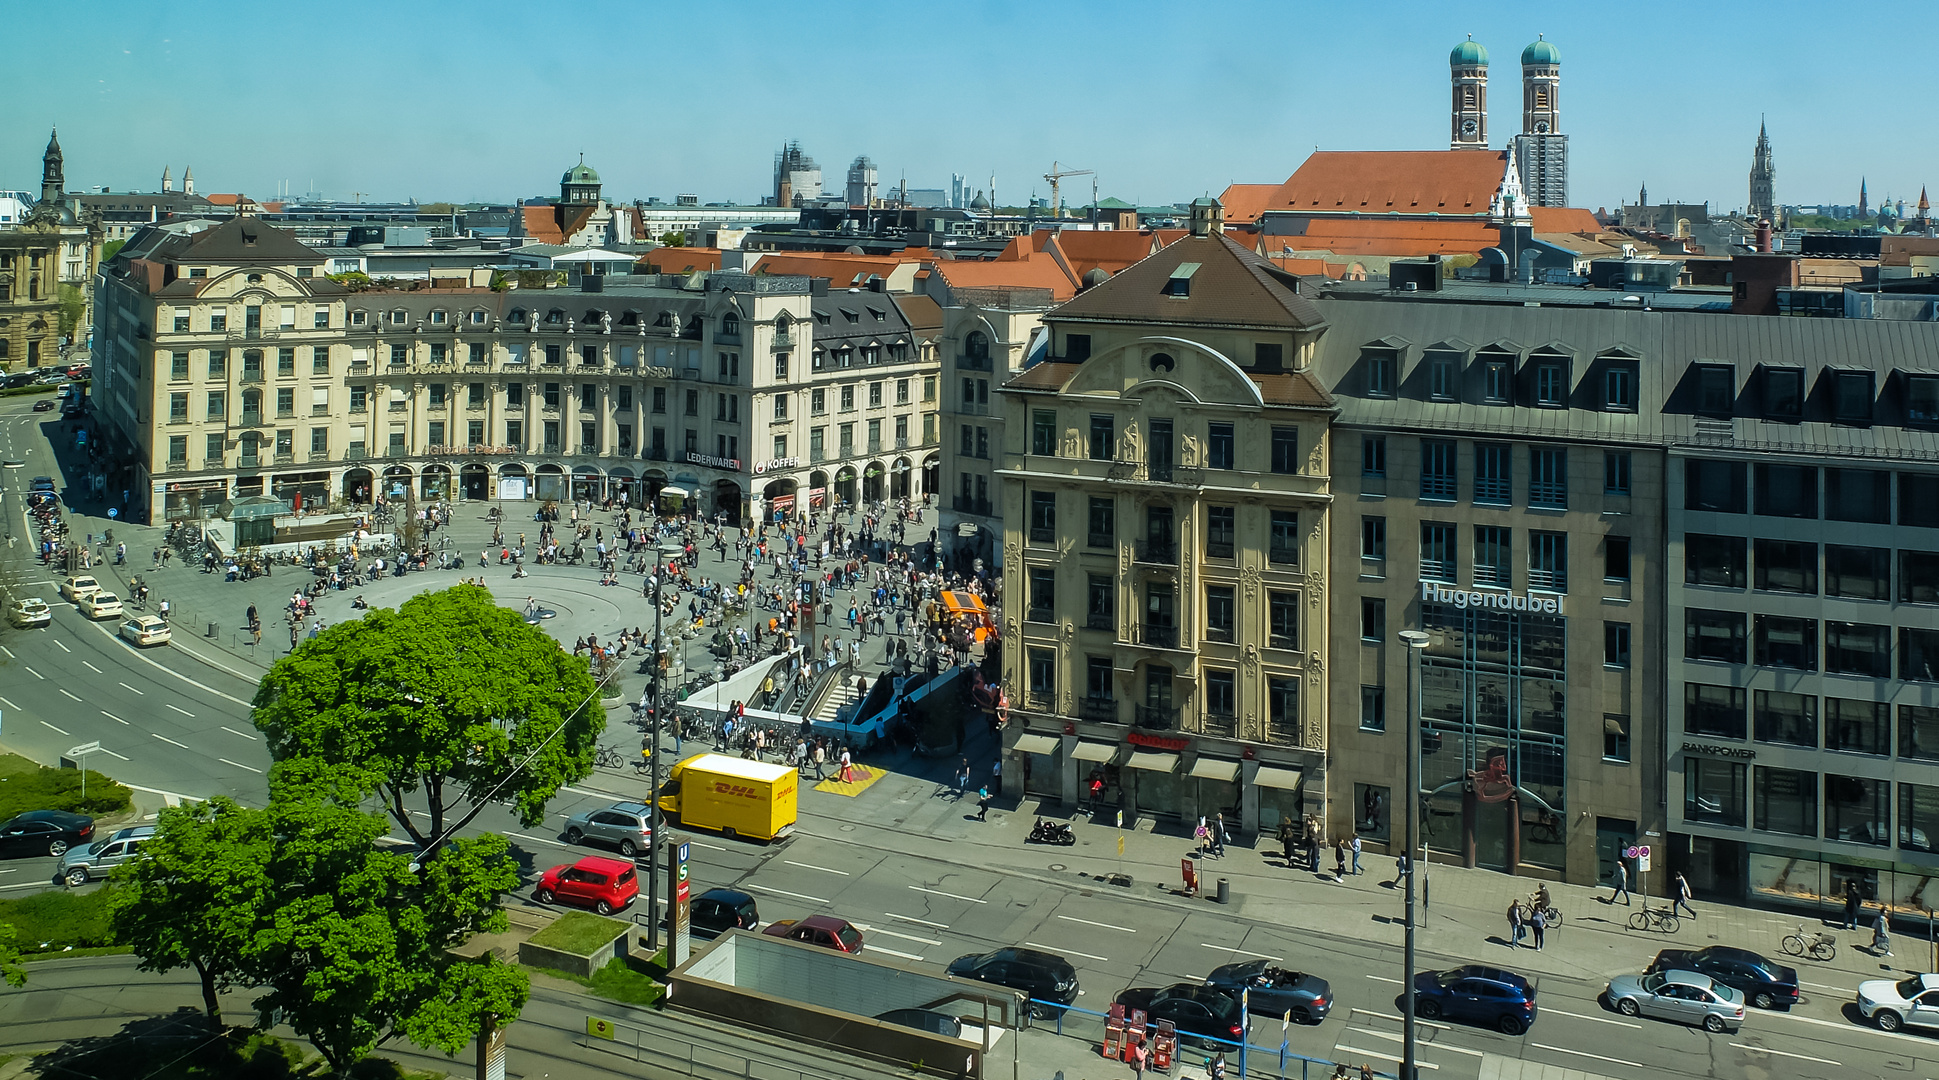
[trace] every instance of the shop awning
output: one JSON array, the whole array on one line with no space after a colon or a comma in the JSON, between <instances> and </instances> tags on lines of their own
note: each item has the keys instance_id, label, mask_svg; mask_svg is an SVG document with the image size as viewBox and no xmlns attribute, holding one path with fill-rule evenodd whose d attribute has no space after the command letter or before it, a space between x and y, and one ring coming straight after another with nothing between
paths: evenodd
<instances>
[{"instance_id":1,"label":"shop awning","mask_svg":"<svg viewBox=\"0 0 1939 1080\"><path fill-rule=\"evenodd\" d=\"M1074 761L1105 762L1115 757L1119 749L1118 744L1084 740L1080 740L1070 755Z\"/></svg>"},{"instance_id":2,"label":"shop awning","mask_svg":"<svg viewBox=\"0 0 1939 1080\"><path fill-rule=\"evenodd\" d=\"M664 486L659 491L659 495L684 498L690 496L691 492L684 488L673 486Z\"/></svg>"},{"instance_id":3,"label":"shop awning","mask_svg":"<svg viewBox=\"0 0 1939 1080\"><path fill-rule=\"evenodd\" d=\"M1201 756L1196 761L1190 773L1191 777L1226 782L1233 781L1238 771L1239 765L1237 761Z\"/></svg>"},{"instance_id":4,"label":"shop awning","mask_svg":"<svg viewBox=\"0 0 1939 1080\"><path fill-rule=\"evenodd\" d=\"M1257 771L1253 781L1255 786L1285 790L1297 790L1300 786L1302 778L1302 769L1260 766Z\"/></svg>"},{"instance_id":5,"label":"shop awning","mask_svg":"<svg viewBox=\"0 0 1939 1080\"><path fill-rule=\"evenodd\" d=\"M1046 755L1055 753L1061 740L1054 736L1037 734L1023 734L1017 740L1013 748L1019 752Z\"/></svg>"},{"instance_id":6,"label":"shop awning","mask_svg":"<svg viewBox=\"0 0 1939 1080\"><path fill-rule=\"evenodd\" d=\"M1126 763L1130 768L1147 771L1162 772L1174 772L1179 765L1181 754L1161 751L1134 750Z\"/></svg>"}]
</instances>

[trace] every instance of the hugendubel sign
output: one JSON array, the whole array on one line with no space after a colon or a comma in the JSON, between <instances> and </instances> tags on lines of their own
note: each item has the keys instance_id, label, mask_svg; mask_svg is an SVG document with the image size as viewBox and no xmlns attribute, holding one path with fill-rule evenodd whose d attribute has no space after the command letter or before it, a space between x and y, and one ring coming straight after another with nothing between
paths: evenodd
<instances>
[{"instance_id":1,"label":"hugendubel sign","mask_svg":"<svg viewBox=\"0 0 1939 1080\"><path fill-rule=\"evenodd\" d=\"M1516 594L1504 591L1463 590L1435 582L1421 581L1421 600L1425 603L1449 604L1458 608L1475 608L1547 614L1560 614L1561 599L1559 595Z\"/></svg>"}]
</instances>

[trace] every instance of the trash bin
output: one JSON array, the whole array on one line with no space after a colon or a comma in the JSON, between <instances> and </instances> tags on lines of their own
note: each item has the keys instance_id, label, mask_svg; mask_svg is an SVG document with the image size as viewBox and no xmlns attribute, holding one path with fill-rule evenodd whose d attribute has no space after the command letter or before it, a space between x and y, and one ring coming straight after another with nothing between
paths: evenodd
<instances>
[{"instance_id":1,"label":"trash bin","mask_svg":"<svg viewBox=\"0 0 1939 1080\"><path fill-rule=\"evenodd\" d=\"M1229 879L1221 878L1217 880L1216 895L1216 902L1223 904L1229 904L1231 895L1230 890Z\"/></svg>"},{"instance_id":2,"label":"trash bin","mask_svg":"<svg viewBox=\"0 0 1939 1080\"><path fill-rule=\"evenodd\" d=\"M217 638L219 634L219 626L217 622L211 621L207 623L206 636L211 639Z\"/></svg>"}]
</instances>

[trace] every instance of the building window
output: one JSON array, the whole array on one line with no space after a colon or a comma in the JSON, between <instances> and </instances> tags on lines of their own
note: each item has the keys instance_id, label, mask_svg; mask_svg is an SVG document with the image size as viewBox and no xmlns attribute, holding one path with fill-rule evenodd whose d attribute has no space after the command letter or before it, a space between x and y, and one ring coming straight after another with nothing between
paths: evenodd
<instances>
[{"instance_id":1,"label":"building window","mask_svg":"<svg viewBox=\"0 0 1939 1080\"><path fill-rule=\"evenodd\" d=\"M1566 450L1547 448L1531 448L1529 495L1529 506L1550 509L1565 509L1567 505L1567 471Z\"/></svg>"},{"instance_id":2,"label":"building window","mask_svg":"<svg viewBox=\"0 0 1939 1080\"><path fill-rule=\"evenodd\" d=\"M1902 525L1939 529L1939 474L1900 473L1899 478L1898 522Z\"/></svg>"},{"instance_id":3,"label":"building window","mask_svg":"<svg viewBox=\"0 0 1939 1080\"><path fill-rule=\"evenodd\" d=\"M1421 529L1420 578L1453 583L1456 579L1456 550L1455 525L1436 522L1423 522Z\"/></svg>"},{"instance_id":4,"label":"building window","mask_svg":"<svg viewBox=\"0 0 1939 1080\"><path fill-rule=\"evenodd\" d=\"M1755 768L1753 794L1755 828L1764 831L1803 836L1816 836L1818 829L1818 776L1815 772L1792 770L1759 765Z\"/></svg>"},{"instance_id":5,"label":"building window","mask_svg":"<svg viewBox=\"0 0 1939 1080\"><path fill-rule=\"evenodd\" d=\"M1055 412L1051 410L1032 410L1031 454L1041 456L1054 456L1056 452Z\"/></svg>"},{"instance_id":6,"label":"building window","mask_svg":"<svg viewBox=\"0 0 1939 1080\"><path fill-rule=\"evenodd\" d=\"M1825 516L1828 520L1880 524L1891 521L1890 474L1883 471L1844 469L1825 469Z\"/></svg>"},{"instance_id":7,"label":"building window","mask_svg":"<svg viewBox=\"0 0 1939 1080\"><path fill-rule=\"evenodd\" d=\"M1086 661L1086 697L1089 702L1109 704L1113 699L1113 668L1112 661L1109 657L1087 656ZM1107 720L1116 718L1112 715Z\"/></svg>"},{"instance_id":8,"label":"building window","mask_svg":"<svg viewBox=\"0 0 1939 1080\"><path fill-rule=\"evenodd\" d=\"M1363 516L1361 520L1361 543L1360 554L1362 559L1368 561L1384 561L1386 557L1386 523L1384 517L1370 516Z\"/></svg>"},{"instance_id":9,"label":"building window","mask_svg":"<svg viewBox=\"0 0 1939 1080\"><path fill-rule=\"evenodd\" d=\"M1685 490L1686 510L1741 514L1745 512L1746 467L1744 463L1703 458L1685 459Z\"/></svg>"},{"instance_id":10,"label":"building window","mask_svg":"<svg viewBox=\"0 0 1939 1080\"><path fill-rule=\"evenodd\" d=\"M220 433L210 433L205 438L205 467L212 468L219 468L223 466L225 453L225 436Z\"/></svg>"},{"instance_id":11,"label":"building window","mask_svg":"<svg viewBox=\"0 0 1939 1080\"><path fill-rule=\"evenodd\" d=\"M1814 595L1818 592L1818 551L1816 543L1809 543L1759 539L1754 542L1754 587L1761 591L1796 593Z\"/></svg>"},{"instance_id":12,"label":"building window","mask_svg":"<svg viewBox=\"0 0 1939 1080\"><path fill-rule=\"evenodd\" d=\"M1389 398L1394 396L1396 360L1396 355L1393 351L1373 350L1366 353L1366 392L1368 397Z\"/></svg>"},{"instance_id":13,"label":"building window","mask_svg":"<svg viewBox=\"0 0 1939 1080\"><path fill-rule=\"evenodd\" d=\"M1900 678L1910 681L1929 682L1939 681L1939 630L1905 627L1900 630Z\"/></svg>"},{"instance_id":14,"label":"building window","mask_svg":"<svg viewBox=\"0 0 1939 1080\"><path fill-rule=\"evenodd\" d=\"M1610 668L1625 669L1629 667L1631 662L1631 624L1624 622L1605 621L1605 653L1604 666Z\"/></svg>"},{"instance_id":15,"label":"building window","mask_svg":"<svg viewBox=\"0 0 1939 1080\"><path fill-rule=\"evenodd\" d=\"M1637 373L1635 368L1626 364L1612 364L1604 370L1604 407L1607 412L1636 412L1636 385Z\"/></svg>"},{"instance_id":16,"label":"building window","mask_svg":"<svg viewBox=\"0 0 1939 1080\"><path fill-rule=\"evenodd\" d=\"M1031 647L1028 651L1028 688L1034 704L1043 709L1049 708L1055 697L1055 653L1052 649Z\"/></svg>"},{"instance_id":17,"label":"building window","mask_svg":"<svg viewBox=\"0 0 1939 1080\"><path fill-rule=\"evenodd\" d=\"M1092 496L1089 500L1087 538L1087 547L1110 549L1116 547L1115 530L1115 500L1109 497Z\"/></svg>"},{"instance_id":18,"label":"building window","mask_svg":"<svg viewBox=\"0 0 1939 1080\"><path fill-rule=\"evenodd\" d=\"M1299 515L1297 511L1273 510L1269 514L1268 561L1272 564L1297 568L1300 562Z\"/></svg>"},{"instance_id":19,"label":"building window","mask_svg":"<svg viewBox=\"0 0 1939 1080\"><path fill-rule=\"evenodd\" d=\"M1110 461L1114 459L1115 451L1114 417L1108 414L1090 414L1088 457L1092 460Z\"/></svg>"},{"instance_id":20,"label":"building window","mask_svg":"<svg viewBox=\"0 0 1939 1080\"><path fill-rule=\"evenodd\" d=\"M1631 549L1629 537L1611 535L1604 538L1605 571L1604 580L1610 582L1628 582L1631 578Z\"/></svg>"},{"instance_id":21,"label":"building window","mask_svg":"<svg viewBox=\"0 0 1939 1080\"><path fill-rule=\"evenodd\" d=\"M169 397L169 423L187 423L189 419L188 401L189 395L185 393L171 393Z\"/></svg>"},{"instance_id":22,"label":"building window","mask_svg":"<svg viewBox=\"0 0 1939 1080\"><path fill-rule=\"evenodd\" d=\"M1421 440L1422 459L1420 483L1420 498L1424 500L1452 500L1456 498L1456 486L1455 442L1442 440Z\"/></svg>"},{"instance_id":23,"label":"building window","mask_svg":"<svg viewBox=\"0 0 1939 1080\"><path fill-rule=\"evenodd\" d=\"M1627 451L1604 451L1604 494L1608 496L1629 496L1632 491L1631 468L1631 454Z\"/></svg>"},{"instance_id":24,"label":"building window","mask_svg":"<svg viewBox=\"0 0 1939 1080\"><path fill-rule=\"evenodd\" d=\"M1445 353L1436 353L1429 356L1427 364L1428 370L1428 395L1430 400L1442 402L1452 402L1458 398L1457 382L1458 370L1455 357Z\"/></svg>"},{"instance_id":25,"label":"building window","mask_svg":"<svg viewBox=\"0 0 1939 1080\"><path fill-rule=\"evenodd\" d=\"M1268 590L1269 647L1280 649L1299 649L1298 617L1299 613L1298 594L1290 591Z\"/></svg>"},{"instance_id":26,"label":"building window","mask_svg":"<svg viewBox=\"0 0 1939 1080\"><path fill-rule=\"evenodd\" d=\"M1889 781L1875 779L1826 774L1824 778L1824 839L1881 847L1891 847L1888 794Z\"/></svg>"},{"instance_id":27,"label":"building window","mask_svg":"<svg viewBox=\"0 0 1939 1080\"><path fill-rule=\"evenodd\" d=\"M1207 508L1207 527L1206 556L1214 558L1232 558L1235 550L1236 507L1214 505Z\"/></svg>"},{"instance_id":28,"label":"building window","mask_svg":"<svg viewBox=\"0 0 1939 1080\"><path fill-rule=\"evenodd\" d=\"M1828 697L1824 700L1825 716L1825 749L1876 756L1885 756L1891 754L1891 730L1888 705L1881 702Z\"/></svg>"},{"instance_id":29,"label":"building window","mask_svg":"<svg viewBox=\"0 0 1939 1080\"><path fill-rule=\"evenodd\" d=\"M1026 617L1028 621L1046 623L1054 621L1055 605L1055 585L1056 577L1054 568L1033 566L1027 568L1028 582L1028 604Z\"/></svg>"},{"instance_id":30,"label":"building window","mask_svg":"<svg viewBox=\"0 0 1939 1080\"><path fill-rule=\"evenodd\" d=\"M1475 585L1512 586L1511 531L1508 527L1494 526L1476 526L1475 531L1475 546L1473 574Z\"/></svg>"},{"instance_id":31,"label":"building window","mask_svg":"<svg viewBox=\"0 0 1939 1080\"><path fill-rule=\"evenodd\" d=\"M1612 762L1629 763L1631 759L1630 740L1631 719L1628 715L1604 713L1603 759Z\"/></svg>"},{"instance_id":32,"label":"building window","mask_svg":"<svg viewBox=\"0 0 1939 1080\"><path fill-rule=\"evenodd\" d=\"M1731 589L1743 589L1745 584L1745 541L1743 537L1720 536L1701 534L1686 534L1684 544L1686 584Z\"/></svg>"},{"instance_id":33,"label":"building window","mask_svg":"<svg viewBox=\"0 0 1939 1080\"><path fill-rule=\"evenodd\" d=\"M226 422L226 393L222 391L209 391L207 395L205 404L206 408L205 420L213 422Z\"/></svg>"},{"instance_id":34,"label":"building window","mask_svg":"<svg viewBox=\"0 0 1939 1080\"><path fill-rule=\"evenodd\" d=\"M1767 420L1794 422L1801 420L1804 400L1804 373L1802 369L1785 367L1781 368L1768 367L1763 370L1763 418Z\"/></svg>"},{"instance_id":35,"label":"building window","mask_svg":"<svg viewBox=\"0 0 1939 1080\"><path fill-rule=\"evenodd\" d=\"M1512 501L1511 470L1512 447L1506 444L1492 443L1479 443L1475 448L1474 502L1481 504L1509 505Z\"/></svg>"},{"instance_id":36,"label":"building window","mask_svg":"<svg viewBox=\"0 0 1939 1080\"><path fill-rule=\"evenodd\" d=\"M1270 446L1271 452L1271 471L1277 474L1293 474L1299 471L1298 428L1274 426L1271 430Z\"/></svg>"},{"instance_id":37,"label":"building window","mask_svg":"<svg viewBox=\"0 0 1939 1080\"><path fill-rule=\"evenodd\" d=\"M1529 588L1563 592L1567 592L1567 534L1558 532L1531 531L1529 535Z\"/></svg>"},{"instance_id":38,"label":"building window","mask_svg":"<svg viewBox=\"0 0 1939 1080\"><path fill-rule=\"evenodd\" d=\"M1207 466L1212 469L1229 470L1234 469L1234 425L1229 423L1208 423Z\"/></svg>"},{"instance_id":39,"label":"building window","mask_svg":"<svg viewBox=\"0 0 1939 1080\"><path fill-rule=\"evenodd\" d=\"M1742 828L1745 824L1746 764L1723 759L1685 756L1684 799L1684 819L1689 822Z\"/></svg>"},{"instance_id":40,"label":"building window","mask_svg":"<svg viewBox=\"0 0 1939 1080\"><path fill-rule=\"evenodd\" d=\"M1384 478L1387 474L1387 448L1385 436L1362 436L1362 468L1363 476Z\"/></svg>"},{"instance_id":41,"label":"building window","mask_svg":"<svg viewBox=\"0 0 1939 1080\"><path fill-rule=\"evenodd\" d=\"M1685 659L1741 664L1746 662L1746 617L1743 613L1691 608L1686 610Z\"/></svg>"},{"instance_id":42,"label":"building window","mask_svg":"<svg viewBox=\"0 0 1939 1080\"><path fill-rule=\"evenodd\" d=\"M1825 593L1829 596L1882 601L1890 598L1890 549L1883 548L1825 545Z\"/></svg>"},{"instance_id":43,"label":"building window","mask_svg":"<svg viewBox=\"0 0 1939 1080\"><path fill-rule=\"evenodd\" d=\"M1234 590L1231 586L1217 585L1207 585L1206 590L1206 639L1211 642L1230 643L1234 642L1235 622L1235 599Z\"/></svg>"},{"instance_id":44,"label":"building window","mask_svg":"<svg viewBox=\"0 0 1939 1080\"><path fill-rule=\"evenodd\" d=\"M1510 361L1505 358L1484 358L1479 361L1481 369L1483 389L1483 401L1488 404L1505 405L1511 402L1511 392Z\"/></svg>"},{"instance_id":45,"label":"building window","mask_svg":"<svg viewBox=\"0 0 1939 1080\"><path fill-rule=\"evenodd\" d=\"M1898 845L1901 849L1929 852L1939 851L1939 787L1899 783L1899 826Z\"/></svg>"},{"instance_id":46,"label":"building window","mask_svg":"<svg viewBox=\"0 0 1939 1080\"><path fill-rule=\"evenodd\" d=\"M1386 634L1384 599L1375 597L1363 597L1361 603L1361 637L1363 641L1374 643L1384 642Z\"/></svg>"},{"instance_id":47,"label":"building window","mask_svg":"<svg viewBox=\"0 0 1939 1080\"><path fill-rule=\"evenodd\" d=\"M1733 415L1736 395L1735 370L1731 365L1711 364L1694 365L1697 377L1697 413L1711 417L1728 418Z\"/></svg>"},{"instance_id":48,"label":"building window","mask_svg":"<svg viewBox=\"0 0 1939 1080\"><path fill-rule=\"evenodd\" d=\"M1384 687L1373 685L1361 685L1360 729L1373 732L1384 732L1386 728L1386 721L1384 695Z\"/></svg>"},{"instance_id":49,"label":"building window","mask_svg":"<svg viewBox=\"0 0 1939 1080\"><path fill-rule=\"evenodd\" d=\"M1818 744L1817 696L1787 692L1759 690L1754 693L1754 736L1758 741L1815 748Z\"/></svg>"},{"instance_id":50,"label":"building window","mask_svg":"<svg viewBox=\"0 0 1939 1080\"><path fill-rule=\"evenodd\" d=\"M1872 372L1837 371L1832 373L1833 383L1833 417L1837 423L1859 426L1869 426L1873 421L1874 385Z\"/></svg>"},{"instance_id":51,"label":"building window","mask_svg":"<svg viewBox=\"0 0 1939 1080\"><path fill-rule=\"evenodd\" d=\"M1692 683L1685 683L1684 731L1689 734L1735 740L1744 740L1746 731L1746 694L1742 688Z\"/></svg>"},{"instance_id":52,"label":"building window","mask_svg":"<svg viewBox=\"0 0 1939 1080\"><path fill-rule=\"evenodd\" d=\"M1054 492L1030 492L1029 541L1033 543L1053 543L1056 538L1056 497Z\"/></svg>"},{"instance_id":53,"label":"building window","mask_svg":"<svg viewBox=\"0 0 1939 1080\"><path fill-rule=\"evenodd\" d=\"M1898 555L1899 561L1899 600L1904 603L1929 604L1939 603L1939 552L1911 550L1901 550Z\"/></svg>"},{"instance_id":54,"label":"building window","mask_svg":"<svg viewBox=\"0 0 1939 1080\"><path fill-rule=\"evenodd\" d=\"M1568 389L1565 363L1559 359L1546 359L1538 358L1535 363L1536 405L1547 408L1562 408L1566 403Z\"/></svg>"},{"instance_id":55,"label":"building window","mask_svg":"<svg viewBox=\"0 0 1939 1080\"><path fill-rule=\"evenodd\" d=\"M1087 627L1091 629L1115 630L1115 588L1111 577L1093 574L1088 576L1087 591Z\"/></svg>"},{"instance_id":56,"label":"building window","mask_svg":"<svg viewBox=\"0 0 1939 1080\"><path fill-rule=\"evenodd\" d=\"M1891 674L1891 628L1883 625L1828 621L1824 625L1825 638L1824 663L1826 672L1888 679Z\"/></svg>"},{"instance_id":57,"label":"building window","mask_svg":"<svg viewBox=\"0 0 1939 1080\"><path fill-rule=\"evenodd\" d=\"M1939 708L1926 706L1900 705L1898 709L1899 758L1911 760L1939 760Z\"/></svg>"},{"instance_id":58,"label":"building window","mask_svg":"<svg viewBox=\"0 0 1939 1080\"><path fill-rule=\"evenodd\" d=\"M1236 673L1230 670L1207 669L1205 673L1205 710L1208 721L1214 721L1229 728L1236 718Z\"/></svg>"},{"instance_id":59,"label":"building window","mask_svg":"<svg viewBox=\"0 0 1939 1080\"><path fill-rule=\"evenodd\" d=\"M1754 617L1754 656L1756 665L1808 671L1817 671L1817 620L1759 614Z\"/></svg>"},{"instance_id":60,"label":"building window","mask_svg":"<svg viewBox=\"0 0 1939 1080\"><path fill-rule=\"evenodd\" d=\"M168 463L174 465L185 465L187 461L187 436L178 435L168 437Z\"/></svg>"},{"instance_id":61,"label":"building window","mask_svg":"<svg viewBox=\"0 0 1939 1080\"><path fill-rule=\"evenodd\" d=\"M170 380L179 381L186 380L190 377L189 372L190 357L188 352L175 352L171 354Z\"/></svg>"}]
</instances>

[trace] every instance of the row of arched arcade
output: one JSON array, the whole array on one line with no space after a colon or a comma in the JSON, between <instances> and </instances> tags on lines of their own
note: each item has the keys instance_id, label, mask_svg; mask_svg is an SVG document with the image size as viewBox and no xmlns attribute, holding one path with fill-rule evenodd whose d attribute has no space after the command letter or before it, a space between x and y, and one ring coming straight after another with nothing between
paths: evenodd
<instances>
[{"instance_id":1,"label":"row of arched arcade","mask_svg":"<svg viewBox=\"0 0 1939 1080\"><path fill-rule=\"evenodd\" d=\"M931 453L918 470L914 461L906 455L890 461L875 460L859 465L843 465L831 471L819 468L806 474L805 480L794 476L771 477L758 487L760 517L770 521L814 514L828 508L872 503L886 500L917 499L940 490L940 454Z\"/></svg>"},{"instance_id":2,"label":"row of arched arcade","mask_svg":"<svg viewBox=\"0 0 1939 1080\"><path fill-rule=\"evenodd\" d=\"M423 500L532 500L540 502L605 501L636 507L652 504L664 512L720 516L731 522L740 522L744 492L740 483L729 479L705 481L695 473L645 469L637 473L622 465L603 470L592 466L501 464L495 467L482 461L458 464L432 463L419 466L400 464L345 469L341 483L342 499L354 505L377 501L402 502L412 498Z\"/></svg>"}]
</instances>

